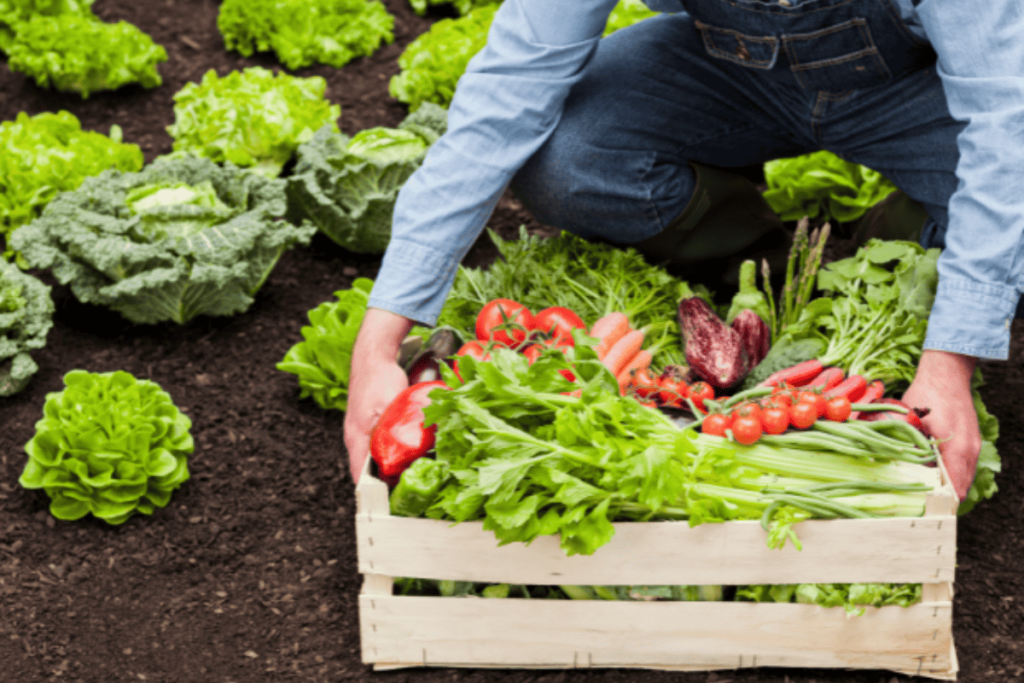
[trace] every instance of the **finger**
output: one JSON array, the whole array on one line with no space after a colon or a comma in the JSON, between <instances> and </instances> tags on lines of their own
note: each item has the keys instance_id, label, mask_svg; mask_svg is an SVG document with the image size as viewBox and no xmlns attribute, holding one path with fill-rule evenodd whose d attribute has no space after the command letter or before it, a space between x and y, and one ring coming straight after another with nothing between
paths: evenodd
<instances>
[{"instance_id":1,"label":"finger","mask_svg":"<svg viewBox=\"0 0 1024 683\"><path fill-rule=\"evenodd\" d=\"M971 483L966 462L961 458L943 454L943 462L952 484L957 495L961 501L966 499Z\"/></svg>"}]
</instances>

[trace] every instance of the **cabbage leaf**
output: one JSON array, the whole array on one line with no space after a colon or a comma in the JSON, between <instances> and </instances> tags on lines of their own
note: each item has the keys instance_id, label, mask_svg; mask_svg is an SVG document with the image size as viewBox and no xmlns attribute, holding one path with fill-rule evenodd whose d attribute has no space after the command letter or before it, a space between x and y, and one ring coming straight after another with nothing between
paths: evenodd
<instances>
[{"instance_id":1,"label":"cabbage leaf","mask_svg":"<svg viewBox=\"0 0 1024 683\"><path fill-rule=\"evenodd\" d=\"M279 219L285 211L284 181L265 178L228 164L221 167L206 159L184 155L159 159L140 173L107 172L86 180L78 190L59 195L36 221L15 231L11 241L33 268L51 268L58 282L68 285L80 301L109 307L134 323L185 322L198 315L232 315L246 311L283 252L297 244L308 244L316 228L308 223L298 227Z\"/></svg>"},{"instance_id":2,"label":"cabbage leaf","mask_svg":"<svg viewBox=\"0 0 1024 683\"><path fill-rule=\"evenodd\" d=\"M31 275L23 272L15 265L0 258L0 396L10 396L25 388L38 367L28 352L45 347L47 335L52 326L52 317L55 309L50 293L50 288Z\"/></svg>"}]
</instances>

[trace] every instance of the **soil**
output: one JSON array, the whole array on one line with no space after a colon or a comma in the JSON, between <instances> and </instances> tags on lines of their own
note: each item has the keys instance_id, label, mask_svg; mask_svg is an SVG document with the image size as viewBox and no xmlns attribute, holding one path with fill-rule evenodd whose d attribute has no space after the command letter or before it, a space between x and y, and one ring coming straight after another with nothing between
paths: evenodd
<instances>
[{"instance_id":1,"label":"soil","mask_svg":"<svg viewBox=\"0 0 1024 683\"><path fill-rule=\"evenodd\" d=\"M286 253L248 313L225 319L200 318L187 325L131 326L111 312L78 303L66 288L41 275L54 289L57 312L47 348L34 355L42 368L26 391L0 403L0 680L10 683L144 681L155 683L376 680L388 683L458 681L683 682L823 681L871 683L906 680L887 672L761 669L713 674L642 673L627 670L548 672L421 669L375 674L360 662L353 487L341 468L343 415L299 400L295 378L273 368L299 337L308 311L359 276L375 277L379 259L354 256L319 236L310 246ZM16 483L25 462L23 446L31 437L47 393L62 389L62 375L76 367L98 372L124 370L160 384L192 420L197 449L190 460L192 477L164 509L114 528L94 520L61 523L49 515L45 493L24 490ZM1007 469L998 479L1000 494L961 521L954 630L964 682L1024 679L1024 656L1019 639L1024 613L1018 551L1024 530L1021 436L1016 403L1024 388L1024 325L1014 324L1011 362L986 363L985 401L1004 426L999 446ZM212 0L97 0L94 8L103 19L131 21L167 48L171 60L160 67L165 84L150 92L137 87L81 99L39 89L18 74L0 73L0 120L13 119L17 112L71 110L87 128L106 132L114 122L151 158L171 150L172 94L211 68L221 74L250 65L275 66L272 54L249 59L225 51L216 28L217 3ZM404 0L384 0L397 19L395 43L340 70L319 66L298 72L327 78L329 99L344 106L341 127L350 134L367 127L398 124L406 108L388 96L387 83L405 46L441 15L417 18ZM511 196L504 197L490 225L509 237L522 225L547 233ZM487 263L496 252L485 237L466 258L470 264Z\"/></svg>"}]
</instances>

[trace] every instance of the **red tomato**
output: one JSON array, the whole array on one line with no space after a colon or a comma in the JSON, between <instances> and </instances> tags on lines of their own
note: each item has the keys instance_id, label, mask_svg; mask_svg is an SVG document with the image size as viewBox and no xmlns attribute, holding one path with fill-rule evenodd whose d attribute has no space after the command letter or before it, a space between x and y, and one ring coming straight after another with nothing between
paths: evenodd
<instances>
[{"instance_id":1,"label":"red tomato","mask_svg":"<svg viewBox=\"0 0 1024 683\"><path fill-rule=\"evenodd\" d=\"M641 369L634 375L633 384L636 394L641 398L651 398L658 392L659 386L656 379L652 378L646 369Z\"/></svg>"},{"instance_id":2,"label":"red tomato","mask_svg":"<svg viewBox=\"0 0 1024 683\"><path fill-rule=\"evenodd\" d=\"M762 425L759 418L751 416L738 417L733 423L731 428L735 439L741 444L748 445L755 443L762 436Z\"/></svg>"},{"instance_id":3,"label":"red tomato","mask_svg":"<svg viewBox=\"0 0 1024 683\"><path fill-rule=\"evenodd\" d=\"M542 350L540 346L535 344L529 346L523 351L523 355L528 358L530 364L534 363L540 356Z\"/></svg>"},{"instance_id":4,"label":"red tomato","mask_svg":"<svg viewBox=\"0 0 1024 683\"><path fill-rule=\"evenodd\" d=\"M671 376L661 376L656 380L657 386L661 388L658 392L658 397L664 406L680 408L685 404L685 400L689 395L689 388L684 381L675 381Z\"/></svg>"},{"instance_id":5,"label":"red tomato","mask_svg":"<svg viewBox=\"0 0 1024 683\"><path fill-rule=\"evenodd\" d=\"M483 360L485 354L482 345L476 341L471 341L464 344L456 353L457 356L471 356L479 360Z\"/></svg>"},{"instance_id":6,"label":"red tomato","mask_svg":"<svg viewBox=\"0 0 1024 683\"><path fill-rule=\"evenodd\" d=\"M572 334L572 329L581 329L586 330L586 325L579 316L569 309L562 307L551 307L542 310L535 315L533 329L545 332L550 335L552 340L574 346L574 340Z\"/></svg>"},{"instance_id":7,"label":"red tomato","mask_svg":"<svg viewBox=\"0 0 1024 683\"><path fill-rule=\"evenodd\" d=\"M705 434L717 436L725 436L725 432L730 426L730 422L727 416L723 414L715 414L707 417L701 424L701 431Z\"/></svg>"},{"instance_id":8,"label":"red tomato","mask_svg":"<svg viewBox=\"0 0 1024 683\"><path fill-rule=\"evenodd\" d=\"M699 410L705 410L704 401L714 398L714 390L707 382L699 381L689 387L689 396Z\"/></svg>"},{"instance_id":9,"label":"red tomato","mask_svg":"<svg viewBox=\"0 0 1024 683\"><path fill-rule=\"evenodd\" d=\"M791 405L794 403L793 394L790 390L775 390L770 398L780 404Z\"/></svg>"},{"instance_id":10,"label":"red tomato","mask_svg":"<svg viewBox=\"0 0 1024 683\"><path fill-rule=\"evenodd\" d=\"M797 394L795 398L796 402L801 403L810 403L815 406L818 418L824 417L828 400L821 394L814 392L808 392L804 391Z\"/></svg>"},{"instance_id":11,"label":"red tomato","mask_svg":"<svg viewBox=\"0 0 1024 683\"><path fill-rule=\"evenodd\" d=\"M737 417L755 417L759 418L762 412L761 407L754 403L746 402L733 409L732 414Z\"/></svg>"},{"instance_id":12,"label":"red tomato","mask_svg":"<svg viewBox=\"0 0 1024 683\"><path fill-rule=\"evenodd\" d=\"M790 409L790 423L795 427L799 429L806 429L813 425L817 419L817 407L812 403L803 402L794 404Z\"/></svg>"},{"instance_id":13,"label":"red tomato","mask_svg":"<svg viewBox=\"0 0 1024 683\"><path fill-rule=\"evenodd\" d=\"M493 341L512 347L516 347L526 340L528 332L534 329L534 319L532 313L523 305L508 299L495 299L486 304L481 310L477 317L475 330L478 338L481 342Z\"/></svg>"},{"instance_id":14,"label":"red tomato","mask_svg":"<svg viewBox=\"0 0 1024 683\"><path fill-rule=\"evenodd\" d=\"M760 418L764 432L775 435L785 432L789 425L790 419L789 409L781 406L766 407L762 412Z\"/></svg>"},{"instance_id":15,"label":"red tomato","mask_svg":"<svg viewBox=\"0 0 1024 683\"><path fill-rule=\"evenodd\" d=\"M830 420L840 422L846 421L850 416L852 410L850 400L845 397L838 397L827 401L825 416Z\"/></svg>"}]
</instances>

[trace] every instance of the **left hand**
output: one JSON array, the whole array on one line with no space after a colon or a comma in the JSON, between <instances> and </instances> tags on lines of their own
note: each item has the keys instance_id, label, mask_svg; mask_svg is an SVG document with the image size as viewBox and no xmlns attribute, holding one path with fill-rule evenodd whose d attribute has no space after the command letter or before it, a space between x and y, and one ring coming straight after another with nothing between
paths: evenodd
<instances>
[{"instance_id":1,"label":"left hand","mask_svg":"<svg viewBox=\"0 0 1024 683\"><path fill-rule=\"evenodd\" d=\"M925 350L922 355L915 378L902 399L911 408L928 408L931 412L921 420L939 442L939 449L955 490L961 501L965 500L973 481L982 442L971 390L971 378L977 358L938 350Z\"/></svg>"}]
</instances>

